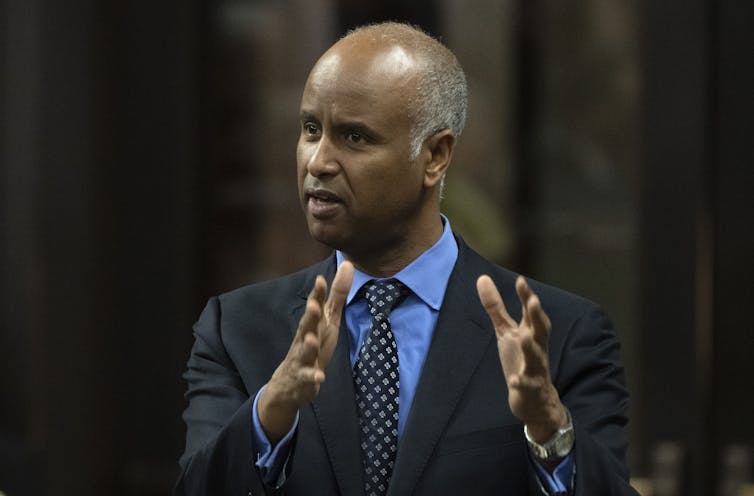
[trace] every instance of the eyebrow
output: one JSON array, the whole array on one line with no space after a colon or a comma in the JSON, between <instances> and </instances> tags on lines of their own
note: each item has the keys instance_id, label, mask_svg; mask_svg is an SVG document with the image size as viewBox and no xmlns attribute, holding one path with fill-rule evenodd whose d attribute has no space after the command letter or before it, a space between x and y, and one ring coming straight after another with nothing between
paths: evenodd
<instances>
[{"instance_id":1,"label":"eyebrow","mask_svg":"<svg viewBox=\"0 0 754 496\"><path fill-rule=\"evenodd\" d=\"M299 118L301 122L312 121L319 121L313 114L307 111L302 110L300 113Z\"/></svg>"},{"instance_id":2,"label":"eyebrow","mask_svg":"<svg viewBox=\"0 0 754 496\"><path fill-rule=\"evenodd\" d=\"M361 121L354 120L350 121L337 122L332 126L340 132L347 131L353 131L368 136L375 141L383 141L384 137L373 128ZM311 121L319 123L320 121L314 113L302 109L299 116L301 123Z\"/></svg>"},{"instance_id":3,"label":"eyebrow","mask_svg":"<svg viewBox=\"0 0 754 496\"><path fill-rule=\"evenodd\" d=\"M377 132L365 124L356 120L351 122L347 122L336 124L335 129L353 131L362 134L374 137L377 137Z\"/></svg>"}]
</instances>

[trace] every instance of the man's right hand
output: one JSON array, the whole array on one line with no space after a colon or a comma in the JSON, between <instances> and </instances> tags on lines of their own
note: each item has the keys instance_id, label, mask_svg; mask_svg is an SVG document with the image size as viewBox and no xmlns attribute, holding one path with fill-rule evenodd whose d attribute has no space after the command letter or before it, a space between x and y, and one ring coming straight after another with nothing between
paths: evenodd
<instances>
[{"instance_id":1,"label":"man's right hand","mask_svg":"<svg viewBox=\"0 0 754 496\"><path fill-rule=\"evenodd\" d=\"M321 384L325 379L325 370L331 360L338 338L342 312L352 281L354 269L350 262L344 261L338 269L326 300L327 286L325 279L321 276L317 276L314 286L308 297L305 312L300 321L297 331L287 355L275 371L260 396L257 404L259 420L266 435L273 446L289 432L292 427L299 408L314 399L318 393Z\"/></svg>"}]
</instances>

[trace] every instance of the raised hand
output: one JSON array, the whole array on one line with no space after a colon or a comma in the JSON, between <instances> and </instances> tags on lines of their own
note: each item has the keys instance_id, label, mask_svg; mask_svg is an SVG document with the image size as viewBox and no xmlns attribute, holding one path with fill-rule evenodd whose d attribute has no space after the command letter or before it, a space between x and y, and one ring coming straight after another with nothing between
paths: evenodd
<instances>
[{"instance_id":1,"label":"raised hand","mask_svg":"<svg viewBox=\"0 0 754 496\"><path fill-rule=\"evenodd\" d=\"M298 409L315 398L325 377L325 370L330 362L337 342L343 307L351 285L354 269L350 262L345 261L339 267L326 300L327 284L323 276L318 276L307 300L305 312L300 321L296 334L285 358L277 368L260 396L257 406L260 422L270 442L275 444L291 429Z\"/></svg>"},{"instance_id":2,"label":"raised hand","mask_svg":"<svg viewBox=\"0 0 754 496\"><path fill-rule=\"evenodd\" d=\"M489 276L483 275L477 279L477 289L480 300L491 319L496 333L500 361L508 387L509 405L513 414L525 423L531 437L537 442L545 442L563 425L567 423L567 413L552 382L549 368L548 349L551 326L550 320L542 308L538 297L531 290L523 277L519 276L516 282L516 291L521 302L522 316L520 322L516 322L509 314L497 288Z\"/></svg>"}]
</instances>

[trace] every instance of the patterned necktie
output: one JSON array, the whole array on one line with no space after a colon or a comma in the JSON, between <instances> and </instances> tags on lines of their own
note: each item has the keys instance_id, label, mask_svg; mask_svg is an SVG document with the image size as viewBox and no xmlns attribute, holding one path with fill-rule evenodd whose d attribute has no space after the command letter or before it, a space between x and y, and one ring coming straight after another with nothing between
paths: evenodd
<instances>
[{"instance_id":1,"label":"patterned necktie","mask_svg":"<svg viewBox=\"0 0 754 496\"><path fill-rule=\"evenodd\" d=\"M406 297L409 291L404 285L395 279L379 281L371 280L363 286L362 291L372 316L370 328L361 348L359 356L354 368L354 378L357 408L359 415L362 440L361 444L365 478L365 491L367 496L380 496L386 494L396 455L397 449L399 394L399 367L397 347L388 316L394 307Z\"/></svg>"}]
</instances>

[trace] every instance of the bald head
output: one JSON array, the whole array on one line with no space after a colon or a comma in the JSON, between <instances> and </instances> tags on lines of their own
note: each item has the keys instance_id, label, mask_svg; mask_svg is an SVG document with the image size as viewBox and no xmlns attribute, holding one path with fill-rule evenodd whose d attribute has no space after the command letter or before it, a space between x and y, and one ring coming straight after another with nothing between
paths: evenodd
<instances>
[{"instance_id":1,"label":"bald head","mask_svg":"<svg viewBox=\"0 0 754 496\"><path fill-rule=\"evenodd\" d=\"M411 122L410 137L411 157L417 156L425 139L439 131L449 129L456 138L463 132L467 109L467 87L464 73L455 55L441 43L418 28L405 24L388 22L359 27L346 34L319 60L318 67L332 55L352 57L372 68L387 69L390 76L396 77L396 91L404 91L405 105Z\"/></svg>"},{"instance_id":2,"label":"bald head","mask_svg":"<svg viewBox=\"0 0 754 496\"><path fill-rule=\"evenodd\" d=\"M442 183L451 159L456 137L461 132L465 115L466 89L463 73L451 52L427 35L410 27L397 24L381 24L359 29L342 38L318 60L307 79L300 105L301 132L297 146L297 166L299 193L312 237L347 253L372 275L395 273L437 241L443 232L440 210Z\"/></svg>"}]
</instances>

